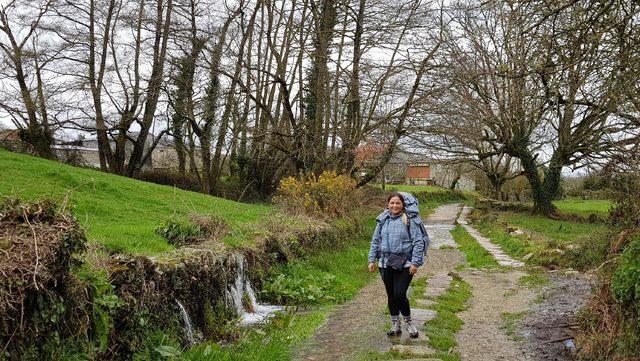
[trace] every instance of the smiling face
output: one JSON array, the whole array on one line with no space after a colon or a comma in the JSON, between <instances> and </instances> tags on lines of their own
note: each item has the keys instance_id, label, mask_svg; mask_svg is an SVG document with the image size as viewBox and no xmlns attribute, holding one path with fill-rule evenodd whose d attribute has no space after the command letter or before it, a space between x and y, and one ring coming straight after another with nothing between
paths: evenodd
<instances>
[{"instance_id":1,"label":"smiling face","mask_svg":"<svg viewBox=\"0 0 640 361\"><path fill-rule=\"evenodd\" d=\"M387 207L393 215L399 215L403 211L404 205L402 201L399 197L391 197L388 202Z\"/></svg>"}]
</instances>

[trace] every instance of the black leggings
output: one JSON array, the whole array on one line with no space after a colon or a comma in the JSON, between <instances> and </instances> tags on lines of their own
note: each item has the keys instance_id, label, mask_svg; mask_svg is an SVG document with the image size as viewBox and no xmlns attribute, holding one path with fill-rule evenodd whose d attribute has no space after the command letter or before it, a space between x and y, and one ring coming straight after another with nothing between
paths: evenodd
<instances>
[{"instance_id":1,"label":"black leggings","mask_svg":"<svg viewBox=\"0 0 640 361\"><path fill-rule=\"evenodd\" d=\"M388 306L391 316L398 316L400 312L406 317L410 316L410 308L409 301L406 294L413 277L409 272L409 268L404 268L401 270L395 270L391 268L380 268L379 270L384 283L388 299Z\"/></svg>"}]
</instances>

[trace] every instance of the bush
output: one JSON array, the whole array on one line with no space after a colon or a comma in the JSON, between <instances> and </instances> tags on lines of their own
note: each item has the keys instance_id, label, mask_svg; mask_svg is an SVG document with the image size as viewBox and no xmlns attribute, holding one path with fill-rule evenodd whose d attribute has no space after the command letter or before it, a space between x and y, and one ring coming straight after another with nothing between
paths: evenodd
<instances>
[{"instance_id":1,"label":"bush","mask_svg":"<svg viewBox=\"0 0 640 361\"><path fill-rule=\"evenodd\" d=\"M164 221L163 224L155 229L155 233L165 239L168 243L177 247L187 244L199 243L206 240L218 240L230 233L230 228L226 222L219 216L213 214L209 215L203 215L191 213L188 221L173 219Z\"/></svg>"},{"instance_id":2,"label":"bush","mask_svg":"<svg viewBox=\"0 0 640 361\"><path fill-rule=\"evenodd\" d=\"M640 349L638 345L640 341L640 224L638 215L640 199L637 190L628 193L626 197L618 202L610 214L611 231L607 249L604 253L607 261L602 263L599 276L601 284L585 309L581 318L582 332L580 336L582 357L589 359L638 359L640 355Z\"/></svg>"},{"instance_id":3,"label":"bush","mask_svg":"<svg viewBox=\"0 0 640 361\"><path fill-rule=\"evenodd\" d=\"M612 291L614 296L617 301L622 303L627 310L636 317L640 314L640 235L636 235L635 239L626 247L623 253L622 258L614 274L612 285Z\"/></svg>"},{"instance_id":4,"label":"bush","mask_svg":"<svg viewBox=\"0 0 640 361\"><path fill-rule=\"evenodd\" d=\"M81 227L69 212L49 199L25 204L16 199L9 198L0 203L0 249L4 255L0 259L0 335L4 349L0 359L60 359L67 355L90 348L90 336L92 326L90 290L73 273L81 264L81 255L86 248L86 239Z\"/></svg>"},{"instance_id":5,"label":"bush","mask_svg":"<svg viewBox=\"0 0 640 361\"><path fill-rule=\"evenodd\" d=\"M333 296L329 295L327 291L331 289L335 276L330 274L298 276L298 273L288 274L283 273L268 279L263 285L263 290L260 292L264 299L272 301L278 304L299 305L310 305L319 304L325 301L330 301L335 300Z\"/></svg>"},{"instance_id":6,"label":"bush","mask_svg":"<svg viewBox=\"0 0 640 361\"><path fill-rule=\"evenodd\" d=\"M360 192L356 188L356 182L347 175L339 175L335 172L324 171L319 177L314 174L303 175L299 178L289 177L282 180L278 189L278 195L273 198L274 203L281 206L287 211L294 214L302 212L309 215L332 218L337 218L349 215L353 210L358 208L361 198Z\"/></svg>"},{"instance_id":7,"label":"bush","mask_svg":"<svg viewBox=\"0 0 640 361\"><path fill-rule=\"evenodd\" d=\"M168 243L177 247L183 245L197 242L201 233L200 228L197 226L189 222L174 220L167 220L162 225L155 229L155 233L167 240Z\"/></svg>"}]
</instances>

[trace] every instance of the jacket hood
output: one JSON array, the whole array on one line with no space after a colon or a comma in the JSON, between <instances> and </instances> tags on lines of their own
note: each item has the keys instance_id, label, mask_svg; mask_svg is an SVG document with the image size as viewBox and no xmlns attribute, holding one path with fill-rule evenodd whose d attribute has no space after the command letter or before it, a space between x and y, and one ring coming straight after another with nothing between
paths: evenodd
<instances>
[{"instance_id":1,"label":"jacket hood","mask_svg":"<svg viewBox=\"0 0 640 361\"><path fill-rule=\"evenodd\" d=\"M404 200L404 209L406 214L411 218L419 215L419 209L418 202L417 198L410 193L406 192L399 192L402 196ZM380 222L384 222L391 214L389 210L387 208L376 217L376 221Z\"/></svg>"}]
</instances>

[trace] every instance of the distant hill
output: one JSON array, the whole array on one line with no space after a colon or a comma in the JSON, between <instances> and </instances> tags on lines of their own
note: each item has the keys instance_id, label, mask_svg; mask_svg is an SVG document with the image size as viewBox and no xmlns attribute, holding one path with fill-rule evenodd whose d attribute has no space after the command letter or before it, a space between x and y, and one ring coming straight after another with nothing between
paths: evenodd
<instances>
[{"instance_id":1,"label":"distant hill","mask_svg":"<svg viewBox=\"0 0 640 361\"><path fill-rule=\"evenodd\" d=\"M7 196L16 195L25 200L43 197L61 198L65 193L69 193L69 200L75 207L73 212L86 229L88 238L96 241L113 250L134 253L155 254L170 250L172 246L154 233L154 229L164 220L173 217L184 218L191 212L202 214L216 214L224 218L233 230L233 238L228 241L242 242L250 232L250 224L258 220L270 210L270 206L244 204L199 193L191 192L105 173L95 170L74 167L57 162L26 155L14 153L0 149L0 195Z\"/></svg>"}]
</instances>

